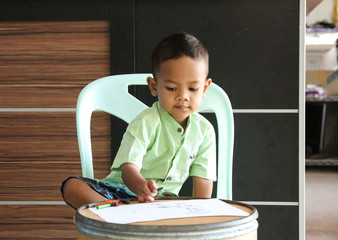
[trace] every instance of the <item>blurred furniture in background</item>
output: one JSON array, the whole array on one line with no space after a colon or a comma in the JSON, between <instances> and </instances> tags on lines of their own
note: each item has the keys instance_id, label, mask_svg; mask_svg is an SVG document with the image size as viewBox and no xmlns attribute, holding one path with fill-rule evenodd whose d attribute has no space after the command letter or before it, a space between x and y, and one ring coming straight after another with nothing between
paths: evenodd
<instances>
[{"instance_id":1,"label":"blurred furniture in background","mask_svg":"<svg viewBox=\"0 0 338 240\"><path fill-rule=\"evenodd\" d=\"M336 166L338 166L338 96L331 96L333 95L322 98L307 98L306 103L306 165Z\"/></svg>"}]
</instances>

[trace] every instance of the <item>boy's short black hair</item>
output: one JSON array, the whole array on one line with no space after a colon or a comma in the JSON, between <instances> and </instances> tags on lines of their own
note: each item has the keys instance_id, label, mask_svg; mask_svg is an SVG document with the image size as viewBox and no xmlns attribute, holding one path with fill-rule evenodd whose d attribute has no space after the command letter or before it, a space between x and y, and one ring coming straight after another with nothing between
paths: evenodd
<instances>
[{"instance_id":1,"label":"boy's short black hair","mask_svg":"<svg viewBox=\"0 0 338 240\"><path fill-rule=\"evenodd\" d=\"M188 56L194 59L201 59L205 61L208 70L209 55L207 50L201 42L197 38L190 34L186 33L178 33L167 37L160 41L153 51L151 56L152 64L152 72L155 78L156 73L159 69L162 62L171 59L177 59L184 56Z\"/></svg>"}]
</instances>

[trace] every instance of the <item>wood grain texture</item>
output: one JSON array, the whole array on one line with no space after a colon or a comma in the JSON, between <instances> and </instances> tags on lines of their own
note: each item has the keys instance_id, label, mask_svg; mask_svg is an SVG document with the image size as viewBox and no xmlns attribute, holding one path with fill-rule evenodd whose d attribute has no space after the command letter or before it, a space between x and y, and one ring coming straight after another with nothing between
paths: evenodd
<instances>
[{"instance_id":1,"label":"wood grain texture","mask_svg":"<svg viewBox=\"0 0 338 240\"><path fill-rule=\"evenodd\" d=\"M0 201L62 201L60 190L60 185L65 178L75 175L81 175L81 167L77 140L75 112L70 111L60 112L42 111L20 112L19 108L75 108L78 95L82 88L91 81L110 74L110 46L109 21L57 21L49 22L36 21L32 22L0 22L0 108L12 108L11 111L0 111ZM76 231L73 221L74 210L66 205L0 205L0 239L76 239ZM111 163L111 144L110 115L101 112L94 112L92 120L92 138L95 178L103 178L108 174Z\"/></svg>"},{"instance_id":2,"label":"wood grain texture","mask_svg":"<svg viewBox=\"0 0 338 240\"><path fill-rule=\"evenodd\" d=\"M73 209L65 205L0 205L0 239L76 239L76 229L72 219L75 212Z\"/></svg>"},{"instance_id":3,"label":"wood grain texture","mask_svg":"<svg viewBox=\"0 0 338 240\"><path fill-rule=\"evenodd\" d=\"M110 67L109 60L110 56L109 37L109 23L105 21L52 22L0 22L0 101L0 108L20 108L75 107L78 94L83 87L91 81L110 74Z\"/></svg>"},{"instance_id":4,"label":"wood grain texture","mask_svg":"<svg viewBox=\"0 0 338 240\"><path fill-rule=\"evenodd\" d=\"M77 175L81 175L81 169L77 139L75 119L75 112L1 112L0 117L0 200L5 201L18 200L25 201L39 200L43 201L52 200L62 200L60 193L60 185L63 180L69 176ZM94 112L92 120L92 135L94 166L95 178L104 178L109 172L111 161L111 153L110 148L111 144L110 121L110 115L102 112Z\"/></svg>"}]
</instances>

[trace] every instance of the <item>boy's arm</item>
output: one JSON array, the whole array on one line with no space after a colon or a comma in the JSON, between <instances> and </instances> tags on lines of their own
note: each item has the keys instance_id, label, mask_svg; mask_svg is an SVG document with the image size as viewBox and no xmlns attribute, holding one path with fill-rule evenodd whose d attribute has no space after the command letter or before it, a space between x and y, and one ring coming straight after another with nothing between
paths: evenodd
<instances>
[{"instance_id":1,"label":"boy's arm","mask_svg":"<svg viewBox=\"0 0 338 240\"><path fill-rule=\"evenodd\" d=\"M129 163L124 163L122 167L122 179L126 185L132 192L136 193L140 202L150 201L154 201L154 197L156 196L157 192L157 186L154 180L150 179L149 180L145 180L141 174L139 169L135 164Z\"/></svg>"},{"instance_id":2,"label":"boy's arm","mask_svg":"<svg viewBox=\"0 0 338 240\"><path fill-rule=\"evenodd\" d=\"M193 197L206 198L210 198L212 194L213 184L212 180L207 179L194 176L193 179Z\"/></svg>"}]
</instances>

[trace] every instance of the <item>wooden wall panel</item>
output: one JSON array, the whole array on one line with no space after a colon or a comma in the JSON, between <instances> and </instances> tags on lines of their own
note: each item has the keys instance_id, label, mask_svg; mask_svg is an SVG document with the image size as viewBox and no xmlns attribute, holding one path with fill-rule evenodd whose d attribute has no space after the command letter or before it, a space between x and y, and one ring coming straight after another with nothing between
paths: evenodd
<instances>
[{"instance_id":1,"label":"wooden wall panel","mask_svg":"<svg viewBox=\"0 0 338 240\"><path fill-rule=\"evenodd\" d=\"M7 206L3 205L0 208L1 217L0 220L0 238L3 239L76 239L76 228L73 222L73 216L75 212L73 209L65 205L11 205Z\"/></svg>"},{"instance_id":2,"label":"wooden wall panel","mask_svg":"<svg viewBox=\"0 0 338 240\"><path fill-rule=\"evenodd\" d=\"M68 112L46 112L41 111L37 112L0 112L0 157L4 160L23 160L20 158L30 158L47 160L54 159L62 160L65 159L71 159L78 156L78 151L76 131L76 127L75 112L70 111ZM92 122L92 137L98 142L102 139L109 140L110 136L110 128L109 124L110 118L109 114L101 112L94 112ZM103 149L95 149L98 156L106 156L110 153L110 149L101 148Z\"/></svg>"},{"instance_id":3,"label":"wooden wall panel","mask_svg":"<svg viewBox=\"0 0 338 240\"><path fill-rule=\"evenodd\" d=\"M28 201L37 200L62 200L60 194L59 188L62 180L69 176L76 175L81 175L81 169L77 139L75 119L75 112L2 112L0 115L0 159L1 163L0 174L0 194L1 200L30 200ZM111 142L110 123L110 115L102 112L94 112L92 122L92 137L95 177L102 178L108 174L111 163L111 155L110 146Z\"/></svg>"},{"instance_id":4,"label":"wooden wall panel","mask_svg":"<svg viewBox=\"0 0 338 240\"><path fill-rule=\"evenodd\" d=\"M57 107L59 108L70 107L74 108L79 91L88 83L93 80L110 74L109 54L109 21L49 22L0 22L0 89L1 93L0 98L0 108L40 108Z\"/></svg>"},{"instance_id":5,"label":"wooden wall panel","mask_svg":"<svg viewBox=\"0 0 338 240\"><path fill-rule=\"evenodd\" d=\"M81 169L76 130L75 109L78 94L85 85L98 78L110 75L110 27L109 20L104 21L52 21L0 22L0 159L0 239L76 239L76 230L73 221L74 210L66 205L59 205L62 201L60 190L61 182L70 175L81 175ZM95 112L92 119L92 136L95 178L103 178L108 174L111 163L111 141L110 118L108 114ZM10 201L21 201L20 206ZM22 8L28 8L22 2Z\"/></svg>"}]
</instances>

